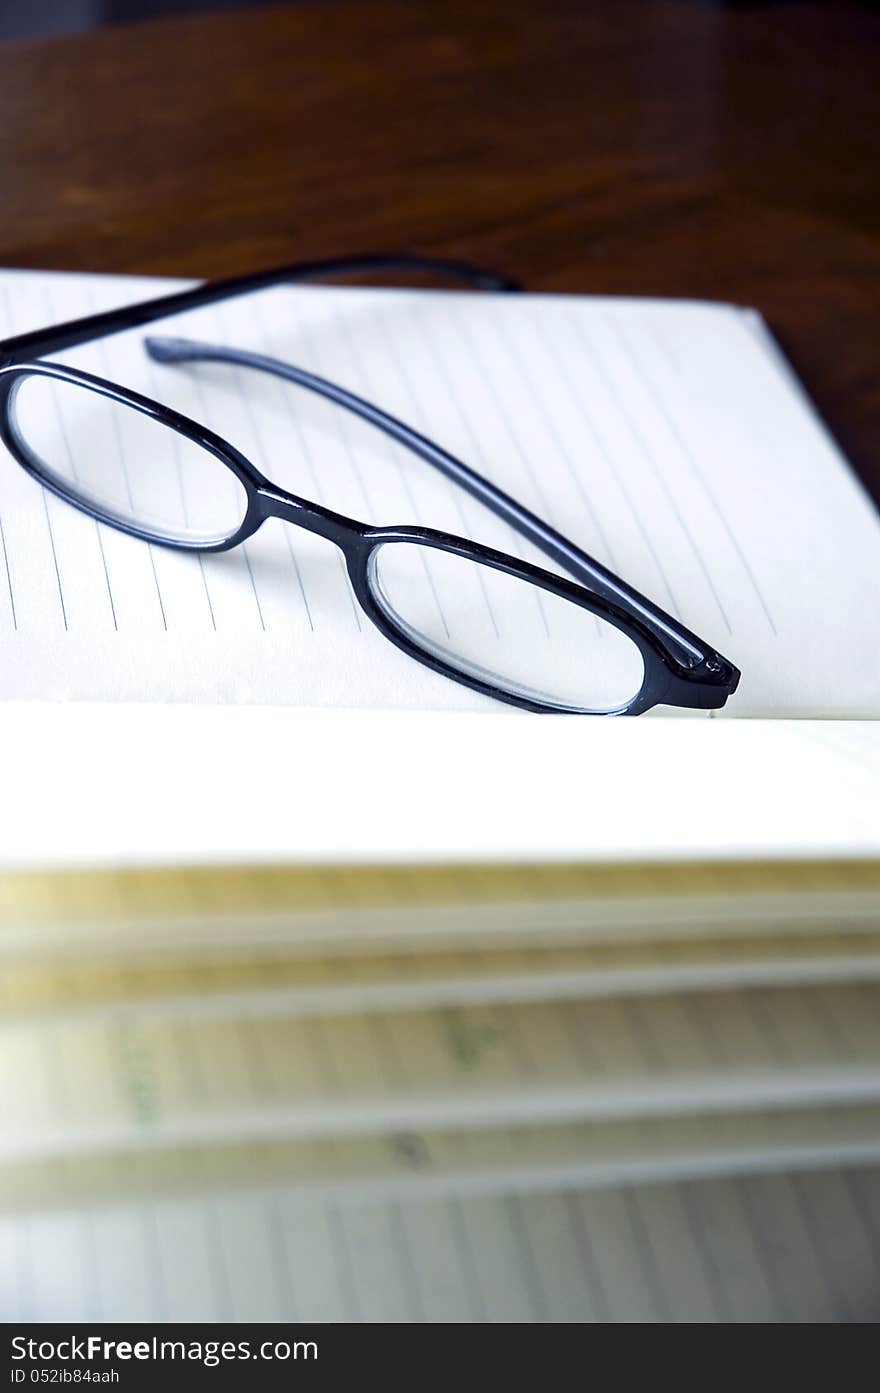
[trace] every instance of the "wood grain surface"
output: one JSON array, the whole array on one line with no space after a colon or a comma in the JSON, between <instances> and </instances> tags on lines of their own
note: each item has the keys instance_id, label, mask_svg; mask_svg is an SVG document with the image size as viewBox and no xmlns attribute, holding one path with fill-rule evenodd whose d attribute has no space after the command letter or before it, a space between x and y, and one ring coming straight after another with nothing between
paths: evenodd
<instances>
[{"instance_id":1,"label":"wood grain surface","mask_svg":"<svg viewBox=\"0 0 880 1393\"><path fill-rule=\"evenodd\" d=\"M396 247L464 256L507 270L537 289L722 298L759 306L875 497L880 497L880 10L853 3L720 7L689 0L378 0L317 0L299 5L110 28L78 37L0 45L0 265L216 276L300 258Z\"/></svg>"}]
</instances>

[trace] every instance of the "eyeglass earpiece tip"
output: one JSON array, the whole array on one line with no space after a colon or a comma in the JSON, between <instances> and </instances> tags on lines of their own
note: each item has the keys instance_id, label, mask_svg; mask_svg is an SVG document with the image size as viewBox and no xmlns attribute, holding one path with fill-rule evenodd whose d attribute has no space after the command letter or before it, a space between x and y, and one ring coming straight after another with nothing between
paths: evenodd
<instances>
[{"instance_id":1,"label":"eyeglass earpiece tip","mask_svg":"<svg viewBox=\"0 0 880 1393\"><path fill-rule=\"evenodd\" d=\"M153 336L147 336L144 340L144 347L149 357L155 361L162 362L176 362L183 356L187 341L167 337Z\"/></svg>"}]
</instances>

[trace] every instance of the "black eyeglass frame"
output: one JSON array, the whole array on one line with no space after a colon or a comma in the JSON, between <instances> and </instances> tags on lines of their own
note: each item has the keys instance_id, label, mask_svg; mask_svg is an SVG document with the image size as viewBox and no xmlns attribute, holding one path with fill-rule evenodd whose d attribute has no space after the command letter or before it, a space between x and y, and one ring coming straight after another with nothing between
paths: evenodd
<instances>
[{"instance_id":1,"label":"black eyeglass frame","mask_svg":"<svg viewBox=\"0 0 880 1393\"><path fill-rule=\"evenodd\" d=\"M0 343L0 440L31 477L80 511L138 539L176 549L207 553L228 551L248 539L272 516L326 538L341 549L355 596L369 619L390 642L419 662L450 679L507 704L540 713L637 715L661 703L703 710L720 708L736 688L740 674L732 663L657 606L460 460L379 408L317 375L262 355L177 339L148 338L145 345L152 358L166 363L218 360L267 372L322 395L377 427L439 470L575 576L576 582L468 539L424 527L373 527L275 486L227 440L175 410L131 390L81 370L32 358L253 290L355 272L403 268L443 273L484 289L517 290L515 283L460 262L383 255L297 265L217 282L8 339ZM405 542L438 549L519 578L584 608L624 633L640 649L644 667L642 685L629 702L612 710L592 711L510 690L446 661L416 641L382 608L371 581L375 560L382 546ZM246 492L246 509L238 530L215 542L178 538L142 527L66 487L27 445L16 424L15 397L24 380L36 374L75 384L139 411L205 449L231 470Z\"/></svg>"}]
</instances>

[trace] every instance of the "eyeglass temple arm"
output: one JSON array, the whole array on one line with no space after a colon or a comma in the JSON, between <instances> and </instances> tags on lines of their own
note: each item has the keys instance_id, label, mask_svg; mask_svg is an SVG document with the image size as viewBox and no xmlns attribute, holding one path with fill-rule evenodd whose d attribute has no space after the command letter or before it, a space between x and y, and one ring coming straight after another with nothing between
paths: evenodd
<instances>
[{"instance_id":1,"label":"eyeglass temple arm","mask_svg":"<svg viewBox=\"0 0 880 1393\"><path fill-rule=\"evenodd\" d=\"M429 439L365 399L317 375L274 358L242 350L194 342L185 339L148 337L144 343L151 358L167 364L202 361L217 361L255 369L289 381L323 397L348 410L403 445L455 483L593 591L627 606L672 652L673 657L691 671L708 662L707 672L719 673L718 661L736 675L736 670L714 650L670 616L495 485Z\"/></svg>"},{"instance_id":2,"label":"eyeglass temple arm","mask_svg":"<svg viewBox=\"0 0 880 1393\"><path fill-rule=\"evenodd\" d=\"M452 277L478 289L498 291L519 291L520 284L506 277L462 261L393 253L377 253L365 255L297 263L236 277L204 283L200 286L50 326L0 341L0 366L60 351L112 334L151 323L161 318L281 284L304 282L336 276L381 271L410 270Z\"/></svg>"}]
</instances>

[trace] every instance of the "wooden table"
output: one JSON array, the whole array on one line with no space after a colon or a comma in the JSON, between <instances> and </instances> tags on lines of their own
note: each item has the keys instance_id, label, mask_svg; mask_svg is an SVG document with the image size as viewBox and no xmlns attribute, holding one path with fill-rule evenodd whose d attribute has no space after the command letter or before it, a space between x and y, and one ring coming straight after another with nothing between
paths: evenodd
<instances>
[{"instance_id":1,"label":"wooden table","mask_svg":"<svg viewBox=\"0 0 880 1393\"><path fill-rule=\"evenodd\" d=\"M516 273L532 288L725 298L755 304L764 312L863 477L880 498L880 12L855 4L792 4L732 9L661 0L326 0L294 7L188 18L0 47L0 264L213 276L301 258L389 247L465 256Z\"/></svg>"}]
</instances>

